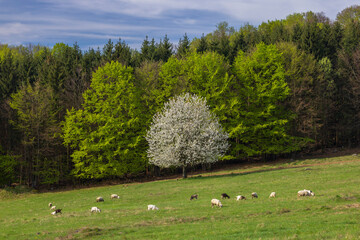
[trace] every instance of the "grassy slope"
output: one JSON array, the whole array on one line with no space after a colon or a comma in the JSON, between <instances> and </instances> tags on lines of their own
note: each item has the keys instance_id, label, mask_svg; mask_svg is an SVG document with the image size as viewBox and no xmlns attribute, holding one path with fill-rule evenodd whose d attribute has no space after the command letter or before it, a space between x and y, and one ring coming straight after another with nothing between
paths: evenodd
<instances>
[{"instance_id":1,"label":"grassy slope","mask_svg":"<svg viewBox=\"0 0 360 240\"><path fill-rule=\"evenodd\" d=\"M24 195L13 199L0 199L0 239L66 239L70 238L107 239L265 239L302 239L306 238L325 239L357 239L360 234L360 177L360 158L355 155L335 158L295 161L275 166L269 165L253 169L224 171L219 175L196 177L184 180L168 180L148 183L100 187L63 192ZM231 199L222 200L223 208L211 208L210 203L211 198L219 198L223 191L230 195ZM296 192L304 188L314 190L316 197L297 199ZM50 201L63 210L63 215L52 216L47 205ZM239 194L249 197L254 190L258 193L259 199L240 201L235 201L235 196ZM103 210L100 214L90 214L91 206L97 206ZM147 211L147 204L156 204L160 211ZM113 200L108 199L111 193L117 193L122 198ZM96 196L104 196L105 203L95 203ZM199 200L189 201L189 197L195 193L199 194ZM277 199L268 199L269 193L276 190ZM319 163L323 165L305 166L301 165ZM293 167L297 168L273 169L279 167Z\"/></svg>"}]
</instances>

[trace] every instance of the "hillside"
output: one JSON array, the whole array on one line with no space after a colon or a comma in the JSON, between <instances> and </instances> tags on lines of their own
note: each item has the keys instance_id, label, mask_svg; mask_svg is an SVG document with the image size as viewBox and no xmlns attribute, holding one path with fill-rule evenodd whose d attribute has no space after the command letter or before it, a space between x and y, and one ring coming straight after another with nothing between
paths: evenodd
<instances>
[{"instance_id":1,"label":"hillside","mask_svg":"<svg viewBox=\"0 0 360 240\"><path fill-rule=\"evenodd\" d=\"M357 239L360 234L358 226L360 219L360 192L359 187L360 157L356 155L338 157L297 160L269 165L227 170L194 176L188 179L174 179L143 183L100 187L52 193L12 195L4 191L0 192L0 239L172 239L302 239L306 238L325 239ZM210 199L219 198L221 193L227 193L232 198L221 200L224 208L211 208ZM305 188L313 190L316 197L297 198L297 191ZM55 216L51 215L48 206L49 201L63 210L63 214ZM147 211L147 204L154 204L159 207L160 211ZM101 213L90 213L90 208L94 206L100 207ZM236 195L245 195L248 200L236 201ZM95 203L96 196L104 196L105 202ZM109 200L112 193L120 194L120 199ZM251 199L250 194L255 191L259 194L259 199ZM190 196L196 192L200 199L189 201ZM268 199L269 194L274 191L277 195L276 199Z\"/></svg>"}]
</instances>

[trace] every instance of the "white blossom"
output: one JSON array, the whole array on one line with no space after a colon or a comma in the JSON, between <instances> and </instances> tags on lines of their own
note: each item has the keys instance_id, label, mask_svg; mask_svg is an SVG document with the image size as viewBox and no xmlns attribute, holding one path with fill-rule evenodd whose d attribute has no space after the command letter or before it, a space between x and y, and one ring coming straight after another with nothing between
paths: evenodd
<instances>
[{"instance_id":1,"label":"white blossom","mask_svg":"<svg viewBox=\"0 0 360 240\"><path fill-rule=\"evenodd\" d=\"M152 124L146 135L149 146L147 153L150 163L161 167L180 166L185 166L194 165L202 163L212 163L218 161L225 153L229 146L227 141L228 135L222 128L218 120L214 114L210 112L209 108L206 104L206 100L195 95L191 95L187 93L172 99L166 103L162 111L154 115Z\"/></svg>"}]
</instances>

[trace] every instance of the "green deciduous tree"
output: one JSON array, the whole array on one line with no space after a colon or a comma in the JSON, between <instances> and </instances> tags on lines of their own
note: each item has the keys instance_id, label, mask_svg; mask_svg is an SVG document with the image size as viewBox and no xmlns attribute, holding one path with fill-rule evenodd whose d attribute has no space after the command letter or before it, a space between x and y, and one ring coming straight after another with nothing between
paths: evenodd
<instances>
[{"instance_id":1,"label":"green deciduous tree","mask_svg":"<svg viewBox=\"0 0 360 240\"><path fill-rule=\"evenodd\" d=\"M347 7L337 14L336 21L340 23L343 26L345 26L355 20L360 21L360 5L352 5L354 6Z\"/></svg>"},{"instance_id":2,"label":"green deciduous tree","mask_svg":"<svg viewBox=\"0 0 360 240\"><path fill-rule=\"evenodd\" d=\"M84 100L83 109L77 110L71 110L67 114L63 129L64 133L64 143L70 146L74 151L72 155L74 166L74 176L81 178L106 178L110 177L123 176L129 173L136 173L145 169L145 165L144 152L145 142L143 137L145 129L143 126L142 111L139 92L134 85L133 69L130 67L126 67L117 62L111 62L100 68L94 73L91 84L91 88L83 94Z\"/></svg>"},{"instance_id":3,"label":"green deciduous tree","mask_svg":"<svg viewBox=\"0 0 360 240\"><path fill-rule=\"evenodd\" d=\"M225 102L227 98L227 89L231 78L229 75L229 65L226 61L224 56L214 52L207 52L202 54L195 52L190 52L185 58L179 59L175 57L170 58L161 68L159 75L159 88L160 90L157 95L157 102L159 107L170 98L186 92L192 93L202 97L205 97L212 110L216 112L217 116L221 119L223 118L223 113L220 113L226 109Z\"/></svg>"},{"instance_id":4,"label":"green deciduous tree","mask_svg":"<svg viewBox=\"0 0 360 240\"><path fill-rule=\"evenodd\" d=\"M285 80L284 62L281 54L274 45L266 45L263 43L257 45L255 50L249 54L240 51L233 65L233 70L236 76L235 80L230 87L233 91L231 100L228 104L232 111L229 111L228 123L224 125L233 140L234 144L232 149L234 156L252 156L266 154L274 154L290 152L298 148L293 139L288 133L289 123L292 114L287 113L281 105L291 92Z\"/></svg>"}]
</instances>

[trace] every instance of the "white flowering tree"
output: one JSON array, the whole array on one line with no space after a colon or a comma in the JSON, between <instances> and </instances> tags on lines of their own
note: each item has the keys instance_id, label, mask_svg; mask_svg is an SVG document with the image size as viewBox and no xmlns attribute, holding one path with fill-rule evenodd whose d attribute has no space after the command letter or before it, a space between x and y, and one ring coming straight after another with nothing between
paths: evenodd
<instances>
[{"instance_id":1,"label":"white flowering tree","mask_svg":"<svg viewBox=\"0 0 360 240\"><path fill-rule=\"evenodd\" d=\"M203 163L213 163L219 160L225 153L229 146L227 141L228 135L222 128L218 120L214 114L210 112L209 108L206 103L206 100L198 96L187 93L174 98L167 102L161 112L154 115L152 124L146 135L146 139L149 145L148 153L149 162L160 167L169 167L171 166L182 167L183 171L183 178L187 178L187 166Z\"/></svg>"}]
</instances>

